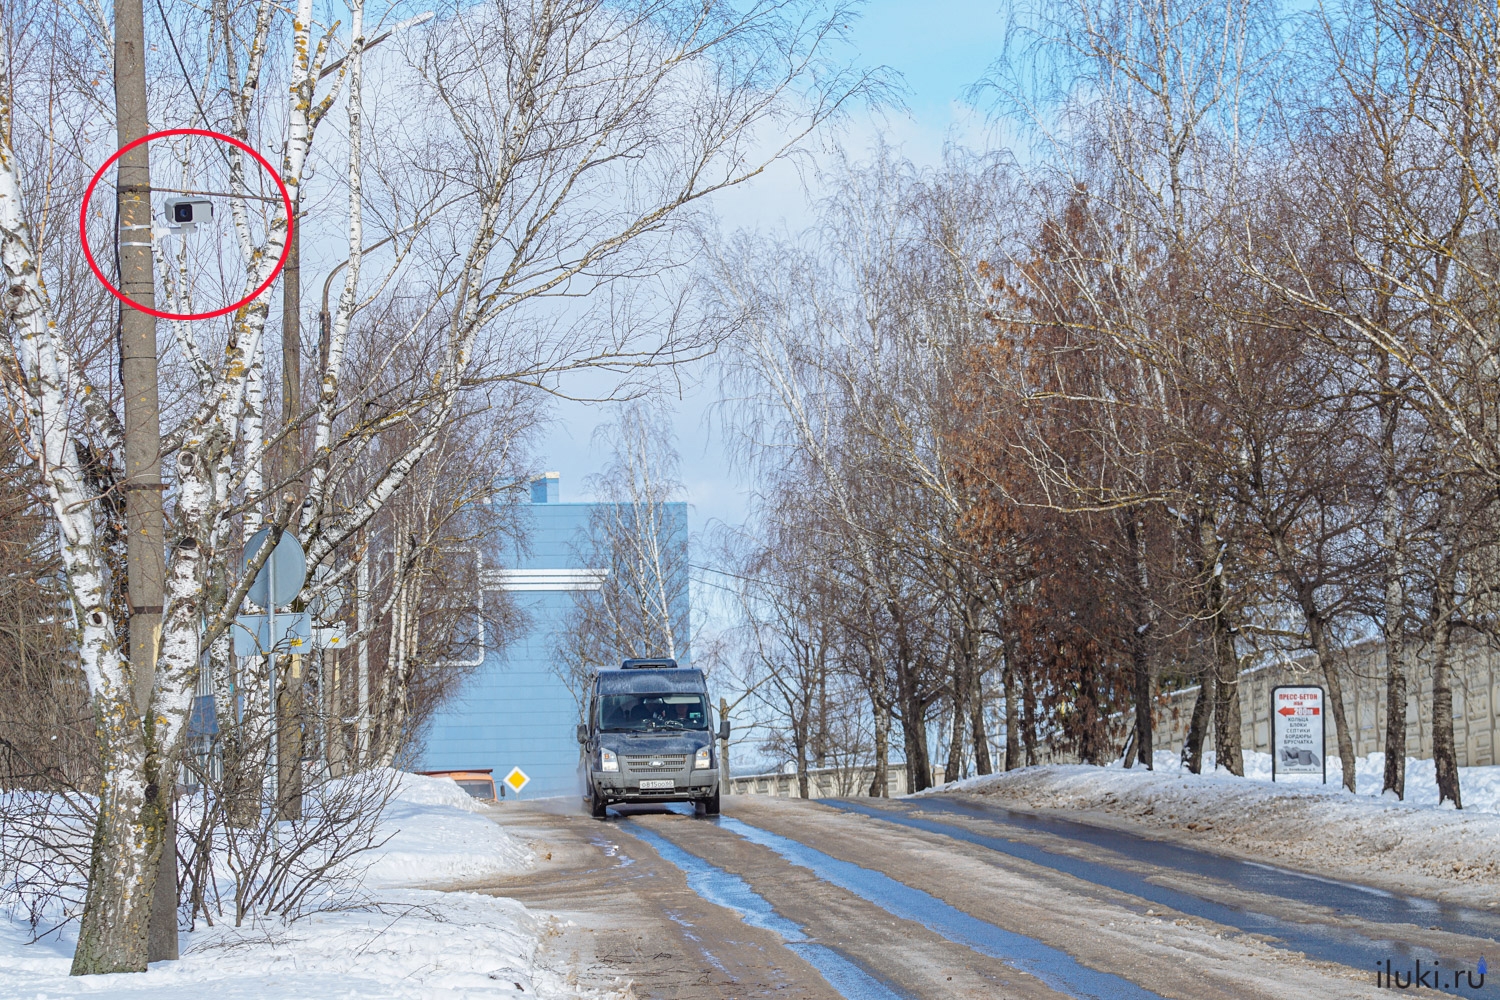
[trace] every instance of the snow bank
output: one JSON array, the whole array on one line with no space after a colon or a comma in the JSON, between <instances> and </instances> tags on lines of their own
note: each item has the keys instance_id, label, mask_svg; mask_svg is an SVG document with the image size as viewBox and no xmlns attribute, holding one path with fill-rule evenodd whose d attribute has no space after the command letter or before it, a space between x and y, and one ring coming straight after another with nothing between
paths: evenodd
<instances>
[{"instance_id":1,"label":"snow bank","mask_svg":"<svg viewBox=\"0 0 1500 1000\"><path fill-rule=\"evenodd\" d=\"M146 997L168 1000L287 1000L309 998L439 998L472 996L561 997L572 995L552 973L536 969L534 958L538 937L548 932L546 924L514 901L468 893L394 889L381 894L378 909L314 915L287 926L204 929L184 936L182 960L154 964L148 973L69 978L73 937L25 945L24 926L0 927L0 997Z\"/></svg>"},{"instance_id":2,"label":"snow bank","mask_svg":"<svg viewBox=\"0 0 1500 1000\"><path fill-rule=\"evenodd\" d=\"M522 870L532 862L531 852L483 815L485 808L448 780L404 774L381 823L390 840L374 857L365 878L371 904L360 909L311 915L296 922L203 928L181 936L182 960L154 964L148 973L74 978L68 976L77 927L72 924L32 945L25 923L0 917L0 998L64 998L92 996L236 1000L288 1000L306 998L455 998L475 995L558 998L578 995L557 973L537 966L538 940L555 932L555 918L535 916L513 900L466 892L447 892L401 887Z\"/></svg>"},{"instance_id":3,"label":"snow bank","mask_svg":"<svg viewBox=\"0 0 1500 1000\"><path fill-rule=\"evenodd\" d=\"M366 885L384 887L452 881L523 870L531 864L532 854L481 813L487 808L463 791L451 778L438 778L404 773L383 818L383 827L392 834L366 872Z\"/></svg>"},{"instance_id":4,"label":"snow bank","mask_svg":"<svg viewBox=\"0 0 1500 1000\"><path fill-rule=\"evenodd\" d=\"M1461 768L1460 781L1466 809L1437 808L1431 761L1408 760L1406 802L1379 795L1384 764L1381 754L1357 760L1357 794L1351 795L1338 786L1339 761L1330 757L1327 786L1302 778L1270 782L1270 755L1246 752L1246 778L1219 772L1194 775L1181 768L1174 754L1157 753L1154 771L1080 765L1042 766L946 784L918 795L960 792L996 797L1025 808L1090 813L1107 821L1166 833L1173 838L1319 872L1490 904L1500 880L1500 767Z\"/></svg>"},{"instance_id":5,"label":"snow bank","mask_svg":"<svg viewBox=\"0 0 1500 1000\"><path fill-rule=\"evenodd\" d=\"M1460 787L1465 813L1500 813L1500 766L1459 767ZM1452 810L1451 802L1439 806L1434 761L1408 757L1406 766L1405 805ZM1167 751L1157 751L1153 756L1154 776L1180 777L1195 780L1228 779L1232 784L1243 780L1214 769L1214 752L1205 750L1203 775L1194 775L1184 767L1178 754ZM1316 775L1279 775L1274 784L1275 789L1296 789L1342 796L1341 758L1331 755L1327 762L1327 785ZM1386 755L1378 752L1355 760L1357 795L1396 801L1392 796L1382 796ZM1272 760L1269 754L1245 750L1243 757L1246 780L1272 784ZM919 794L943 791L981 791L997 780L1005 780L1005 774L951 782ZM1127 772L1119 760L1101 768L1078 765L1082 774L1096 774L1101 771L1146 774L1139 767Z\"/></svg>"},{"instance_id":6,"label":"snow bank","mask_svg":"<svg viewBox=\"0 0 1500 1000\"><path fill-rule=\"evenodd\" d=\"M1459 767L1461 794L1466 812L1500 813L1500 766ZM1406 763L1405 802L1418 806L1439 807L1434 761L1408 758ZM1357 795L1379 797L1384 782L1385 754L1374 753L1366 757L1357 757L1355 763ZM1265 753L1247 752L1244 756L1246 779L1271 782L1271 756ZM1155 755L1153 762L1157 770L1185 773L1176 754L1160 752ZM1337 792L1341 787L1341 759L1335 755L1328 758L1328 782ZM1318 782L1316 778L1280 775L1276 784ZM1214 758L1210 753L1206 758L1210 763ZM1451 809L1451 803L1440 808Z\"/></svg>"}]
</instances>

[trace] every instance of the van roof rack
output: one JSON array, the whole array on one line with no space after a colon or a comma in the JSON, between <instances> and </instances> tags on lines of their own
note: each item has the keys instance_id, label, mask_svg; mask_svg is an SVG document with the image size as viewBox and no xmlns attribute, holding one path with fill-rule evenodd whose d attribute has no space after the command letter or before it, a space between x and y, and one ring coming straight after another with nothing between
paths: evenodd
<instances>
[{"instance_id":1,"label":"van roof rack","mask_svg":"<svg viewBox=\"0 0 1500 1000\"><path fill-rule=\"evenodd\" d=\"M672 658L633 658L624 660L621 665L621 669L640 669L645 668L668 669L678 669L678 662Z\"/></svg>"}]
</instances>

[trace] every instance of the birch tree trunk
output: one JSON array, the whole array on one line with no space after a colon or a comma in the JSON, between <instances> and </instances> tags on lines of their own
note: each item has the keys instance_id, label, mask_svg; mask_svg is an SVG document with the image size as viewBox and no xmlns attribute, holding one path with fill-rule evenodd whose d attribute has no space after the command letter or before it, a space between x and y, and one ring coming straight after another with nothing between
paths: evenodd
<instances>
[{"instance_id":1,"label":"birch tree trunk","mask_svg":"<svg viewBox=\"0 0 1500 1000\"><path fill-rule=\"evenodd\" d=\"M1437 616L1433 624L1433 753L1440 804L1445 801L1451 801L1456 809L1462 809L1453 724L1453 706L1448 664L1451 650L1451 620L1447 614Z\"/></svg>"},{"instance_id":2,"label":"birch tree trunk","mask_svg":"<svg viewBox=\"0 0 1500 1000\"><path fill-rule=\"evenodd\" d=\"M9 130L11 121L8 40L0 27L0 261L6 284L4 303L15 338L5 352L13 355L21 390L28 445L38 466L59 531L59 544L74 615L74 640L93 706L102 775L90 868L90 882L73 972L141 971L145 966L152 888L165 826L162 798L150 770L153 748L136 703L135 679L116 642L119 629L106 588L106 569L95 525L96 504L68 422L68 363L22 210L22 191Z\"/></svg>"},{"instance_id":3,"label":"birch tree trunk","mask_svg":"<svg viewBox=\"0 0 1500 1000\"><path fill-rule=\"evenodd\" d=\"M1449 675L1453 621L1457 611L1457 578L1460 562L1460 515L1456 508L1456 496L1453 488L1446 486L1440 491L1439 522L1445 549L1441 556L1433 588L1432 639L1433 704L1432 708L1433 754L1440 803L1449 800L1457 810L1462 808L1453 724L1452 692Z\"/></svg>"}]
</instances>

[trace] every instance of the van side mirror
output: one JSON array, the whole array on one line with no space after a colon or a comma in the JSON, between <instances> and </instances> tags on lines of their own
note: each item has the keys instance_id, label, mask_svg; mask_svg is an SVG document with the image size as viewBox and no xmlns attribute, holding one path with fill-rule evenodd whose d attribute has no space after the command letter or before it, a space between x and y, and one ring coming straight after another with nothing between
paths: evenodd
<instances>
[{"instance_id":1,"label":"van side mirror","mask_svg":"<svg viewBox=\"0 0 1500 1000\"><path fill-rule=\"evenodd\" d=\"M579 723L576 728L576 740L581 744L586 743L589 737L587 724Z\"/></svg>"},{"instance_id":2,"label":"van side mirror","mask_svg":"<svg viewBox=\"0 0 1500 1000\"><path fill-rule=\"evenodd\" d=\"M722 741L728 742L730 736L730 723L728 719L721 717L718 738Z\"/></svg>"}]
</instances>

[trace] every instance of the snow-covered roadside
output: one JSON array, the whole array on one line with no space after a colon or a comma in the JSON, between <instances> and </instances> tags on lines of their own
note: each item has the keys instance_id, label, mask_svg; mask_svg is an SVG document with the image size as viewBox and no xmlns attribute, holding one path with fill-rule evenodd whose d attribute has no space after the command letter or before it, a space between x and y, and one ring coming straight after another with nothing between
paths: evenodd
<instances>
[{"instance_id":1,"label":"snow-covered roadside","mask_svg":"<svg viewBox=\"0 0 1500 1000\"><path fill-rule=\"evenodd\" d=\"M1154 771L1078 765L1041 766L946 784L918 795L965 793L997 798L1009 805L1133 830L1239 856L1275 862L1305 871L1483 906L1495 906L1500 885L1500 767L1461 768L1459 773L1466 809L1437 808L1431 761L1408 761L1406 802L1379 796L1384 764L1381 754L1357 760L1357 796L1344 792L1338 784L1339 762L1329 758L1329 785L1283 780L1270 783L1270 755L1246 752L1246 779L1220 772L1195 775L1182 769L1174 754L1157 753Z\"/></svg>"},{"instance_id":2,"label":"snow-covered roadside","mask_svg":"<svg viewBox=\"0 0 1500 1000\"><path fill-rule=\"evenodd\" d=\"M384 813L383 826L395 831L365 874L368 886L387 887L437 883L527 869L533 861L530 851L481 813L487 808L462 791L452 779L403 774L398 791Z\"/></svg>"},{"instance_id":3,"label":"snow-covered roadside","mask_svg":"<svg viewBox=\"0 0 1500 1000\"><path fill-rule=\"evenodd\" d=\"M578 994L554 972L536 966L538 941L555 932L551 918L533 915L515 901L473 893L424 890L409 886L523 870L532 863L531 852L482 814L483 808L449 780L404 775L382 823L393 835L373 859L364 879L373 905L353 911L316 914L288 925L202 928L183 936L181 961L155 964L147 973L72 978L67 975L75 939L73 929L28 946L26 925L0 917L0 998L56 998L90 996L252 1000L360 998L571 997Z\"/></svg>"}]
</instances>

